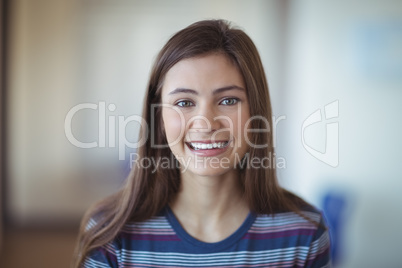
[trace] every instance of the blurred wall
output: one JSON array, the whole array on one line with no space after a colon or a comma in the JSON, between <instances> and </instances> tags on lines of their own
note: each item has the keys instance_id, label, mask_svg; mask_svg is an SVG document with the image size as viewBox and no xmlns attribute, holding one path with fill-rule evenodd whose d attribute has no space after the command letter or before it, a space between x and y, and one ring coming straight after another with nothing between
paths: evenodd
<instances>
[{"instance_id":1,"label":"blurred wall","mask_svg":"<svg viewBox=\"0 0 402 268\"><path fill-rule=\"evenodd\" d=\"M4 177L3 179L4 171L4 165L5 157L3 141L4 135L4 128L1 128L0 135L0 253L3 246L3 222L4 218L3 203L3 191ZM4 42L4 33L3 29L4 23L3 19L4 13L3 14L4 8L4 1L0 1L0 13L2 16L0 20L0 79L0 104L3 105L4 103L4 92L5 92L3 76L4 72L4 65L3 67L4 61L3 56ZM4 109L0 107L0 125L4 125Z\"/></svg>"},{"instance_id":2,"label":"blurred wall","mask_svg":"<svg viewBox=\"0 0 402 268\"><path fill-rule=\"evenodd\" d=\"M19 224L27 224L30 220L41 221L50 221L60 218L69 218L78 214L86 204L83 200L82 193L72 185L78 172L76 164L80 158L65 138L63 127L64 118L66 113L74 103L74 97L77 93L77 71L79 55L77 45L79 25L77 7L79 1L44 1L40 0L28 1L12 1L11 10L9 72L9 116L8 120L9 124L8 134L9 140L9 197L8 204L12 220Z\"/></svg>"},{"instance_id":3,"label":"blurred wall","mask_svg":"<svg viewBox=\"0 0 402 268\"><path fill-rule=\"evenodd\" d=\"M45 0L17 0L12 2L12 8L9 98L9 144L10 160L9 197L8 204L13 224L24 225L50 223L64 224L77 221L90 204L117 189L124 179L128 158L119 161L119 136L135 143L140 125L133 122L120 130L118 124L118 116L139 115L142 109L142 103L150 67L158 51L171 35L195 21L208 18L222 18L232 21L246 30L256 43L267 69L273 94L279 97L281 80L282 31L281 24L284 5L279 1L167 1ZM98 142L97 148L87 149L78 148L71 144L65 135L64 126L66 116L71 109L80 104L96 105L96 110L87 109L77 112L72 119L71 127L74 137L83 142ZM99 124L100 113L106 117L105 132ZM109 140L111 135L108 131L114 125L114 146ZM106 140L104 147L99 143L102 135ZM127 148L123 156L129 153ZM101 111L102 104L106 108Z\"/></svg>"},{"instance_id":4,"label":"blurred wall","mask_svg":"<svg viewBox=\"0 0 402 268\"><path fill-rule=\"evenodd\" d=\"M402 113L402 1L317 1L291 1L289 9L287 37L286 92L284 112L288 119L283 123L279 148L286 157L288 166L280 174L284 184L318 206L322 206L322 198L326 193L331 192L343 197L347 205L343 210L342 253L341 267L400 267L402 263L400 251L402 247L402 210L400 206L402 202L400 161L402 157L402 126L399 117ZM304 138L307 145L324 154L326 146L335 141L339 142L339 163L334 167L319 160L307 151L302 142L302 126L304 121L319 108L321 111L322 120L305 128ZM338 102L338 113L336 117L326 119L325 106L334 102ZM328 137L332 130L327 128L329 123L338 124L338 136L333 141Z\"/></svg>"}]
</instances>

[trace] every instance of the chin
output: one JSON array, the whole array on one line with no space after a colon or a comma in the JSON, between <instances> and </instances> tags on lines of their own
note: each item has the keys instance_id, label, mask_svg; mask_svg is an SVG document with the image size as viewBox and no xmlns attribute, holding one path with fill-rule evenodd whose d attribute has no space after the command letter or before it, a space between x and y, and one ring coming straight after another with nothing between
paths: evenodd
<instances>
[{"instance_id":1,"label":"chin","mask_svg":"<svg viewBox=\"0 0 402 268\"><path fill-rule=\"evenodd\" d=\"M193 167L194 168L188 168L188 169L183 171L183 172L187 172L195 175L198 176L213 177L225 175L227 173L233 171L233 169L227 168L207 168L203 167L201 168L197 168L197 169Z\"/></svg>"}]
</instances>

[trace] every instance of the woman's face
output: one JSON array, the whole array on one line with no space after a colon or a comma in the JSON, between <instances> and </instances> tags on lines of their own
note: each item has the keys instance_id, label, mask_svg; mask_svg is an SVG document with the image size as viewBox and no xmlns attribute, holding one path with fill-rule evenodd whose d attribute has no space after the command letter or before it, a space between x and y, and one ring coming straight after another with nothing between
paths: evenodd
<instances>
[{"instance_id":1,"label":"woman's face","mask_svg":"<svg viewBox=\"0 0 402 268\"><path fill-rule=\"evenodd\" d=\"M164 127L168 143L171 150L180 163L182 171L204 176L212 176L221 175L234 169L236 165L248 150L246 122L250 118L247 94L243 77L237 67L223 54L210 54L210 55L182 60L173 66L166 75L162 91L162 115Z\"/></svg>"}]
</instances>

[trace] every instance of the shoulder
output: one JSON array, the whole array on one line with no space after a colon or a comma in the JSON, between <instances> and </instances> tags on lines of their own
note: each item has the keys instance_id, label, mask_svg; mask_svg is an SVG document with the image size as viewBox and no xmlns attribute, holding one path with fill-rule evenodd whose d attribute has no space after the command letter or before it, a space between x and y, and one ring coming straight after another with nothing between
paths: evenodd
<instances>
[{"instance_id":1,"label":"shoulder","mask_svg":"<svg viewBox=\"0 0 402 268\"><path fill-rule=\"evenodd\" d=\"M269 240L269 244L273 245L277 249L292 249L296 251L297 258L304 261L304 266L309 267L330 267L330 239L329 232L322 213L317 209L310 205L305 205L297 212L281 212L270 215L257 215L255 222L251 227L248 234L248 239L259 240Z\"/></svg>"},{"instance_id":2,"label":"shoulder","mask_svg":"<svg viewBox=\"0 0 402 268\"><path fill-rule=\"evenodd\" d=\"M285 211L279 212L272 214L258 214L254 223L252 227L268 227L275 226L275 231L289 231L302 230L304 234L310 234L312 235L319 230L319 229L323 231L327 229L326 225L321 212L317 209L312 206L308 205L309 206L303 206L298 212L292 211ZM306 230L311 230L307 233Z\"/></svg>"},{"instance_id":3,"label":"shoulder","mask_svg":"<svg viewBox=\"0 0 402 268\"><path fill-rule=\"evenodd\" d=\"M170 241L171 237L175 237L175 234L171 226L165 216L161 214L158 214L144 221L132 222L128 222L124 224L112 241L91 251L86 260L84 267L101 267L120 267L121 263L124 262L131 251L141 252L150 250L149 246L154 240L159 242L167 240ZM92 225L96 225L96 218L91 218L88 223L87 227L91 228Z\"/></svg>"},{"instance_id":4,"label":"shoulder","mask_svg":"<svg viewBox=\"0 0 402 268\"><path fill-rule=\"evenodd\" d=\"M289 217L298 219L301 221L306 220L316 226L318 231L320 229L327 230L328 228L323 215L322 211L313 206L297 195L284 189L284 194L286 198L286 202L290 205L284 210L280 210L274 215L289 215Z\"/></svg>"},{"instance_id":5,"label":"shoulder","mask_svg":"<svg viewBox=\"0 0 402 268\"><path fill-rule=\"evenodd\" d=\"M98 267L119 267L119 257L121 249L117 243L117 240L115 240L110 242L103 246L93 249L87 256L84 262L83 267L87 268Z\"/></svg>"},{"instance_id":6,"label":"shoulder","mask_svg":"<svg viewBox=\"0 0 402 268\"><path fill-rule=\"evenodd\" d=\"M118 257L120 254L121 247L119 243L118 239L114 239L101 246L96 247L88 251L81 267L83 268L108 267L119 267ZM87 220L85 226L85 231L88 235L92 235L96 233L96 231L106 226L103 220L102 213L97 213Z\"/></svg>"},{"instance_id":7,"label":"shoulder","mask_svg":"<svg viewBox=\"0 0 402 268\"><path fill-rule=\"evenodd\" d=\"M126 223L120 231L118 236L121 240L134 239L138 239L142 240L153 236L171 232L173 232L172 228L170 224L165 215L160 215L158 214L146 220L142 221L134 222L130 222Z\"/></svg>"},{"instance_id":8,"label":"shoulder","mask_svg":"<svg viewBox=\"0 0 402 268\"><path fill-rule=\"evenodd\" d=\"M251 227L249 232L259 234L265 233L281 242L291 241L291 243L296 242L298 243L293 246L311 247L320 242L325 247L329 247L330 242L329 237L328 228L322 212L313 206L305 203L296 211L283 211L272 214L258 214L253 225Z\"/></svg>"},{"instance_id":9,"label":"shoulder","mask_svg":"<svg viewBox=\"0 0 402 268\"><path fill-rule=\"evenodd\" d=\"M314 231L310 235L307 257L306 262L306 266L311 267L331 267L331 244L329 231L329 227L328 227L322 212L310 205L303 208L302 213L311 219L313 219L315 224Z\"/></svg>"}]
</instances>

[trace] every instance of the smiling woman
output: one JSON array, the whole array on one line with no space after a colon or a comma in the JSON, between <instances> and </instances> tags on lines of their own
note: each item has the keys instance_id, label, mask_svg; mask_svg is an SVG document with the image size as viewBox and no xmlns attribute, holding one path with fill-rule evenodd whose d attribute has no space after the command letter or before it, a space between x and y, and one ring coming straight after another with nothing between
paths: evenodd
<instances>
[{"instance_id":1,"label":"smiling woman","mask_svg":"<svg viewBox=\"0 0 402 268\"><path fill-rule=\"evenodd\" d=\"M330 267L329 238L321 213L298 197L279 186L277 180L275 166L259 166L254 164L274 154L272 133L271 108L266 79L259 55L251 39L242 31L221 20L209 20L195 23L175 34L161 50L153 67L144 104L143 117L153 133L138 150L137 162L159 163L166 159L172 164L151 166L135 165L123 189L93 207L83 219L76 255L76 267L323 267ZM141 137L148 137L148 127L141 129Z\"/></svg>"}]
</instances>

